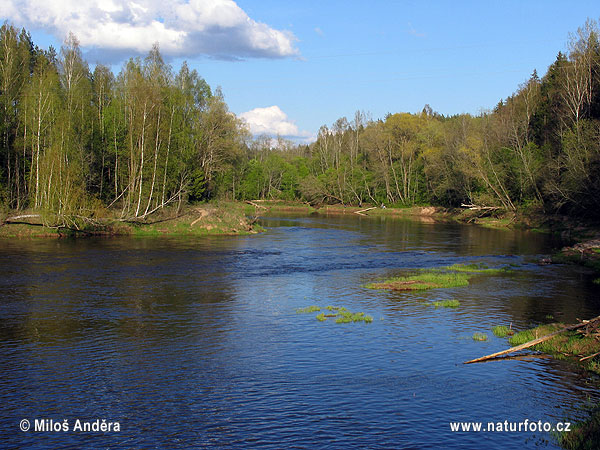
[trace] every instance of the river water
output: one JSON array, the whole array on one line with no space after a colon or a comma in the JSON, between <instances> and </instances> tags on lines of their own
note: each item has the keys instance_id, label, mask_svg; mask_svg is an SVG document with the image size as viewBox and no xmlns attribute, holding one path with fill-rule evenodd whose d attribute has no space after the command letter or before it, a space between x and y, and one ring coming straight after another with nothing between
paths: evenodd
<instances>
[{"instance_id":1,"label":"river water","mask_svg":"<svg viewBox=\"0 0 600 450\"><path fill-rule=\"evenodd\" d=\"M1 241L0 246L0 448L117 448L172 449L207 448L447 448L557 448L551 434L543 432L451 432L450 422L559 422L582 417L581 405L600 400L596 385L577 367L567 362L539 358L465 365L461 362L509 347L505 339L493 337L492 326L509 324L518 329L558 320L567 322L600 314L599 289L589 272L577 266L538 266L539 257L552 251L548 235L387 218L282 215L261 219L267 231L256 236L205 238L129 238ZM476 276L467 287L412 293L369 290L363 286L370 281L410 269L476 262L495 267L513 265L512 275ZM296 314L296 309L311 305L340 306L374 316L372 324L318 322L313 314ZM118 422L120 430L103 432L73 430L77 420ZM460 300L458 309L435 308L427 303L448 299ZM45 426L66 425L69 431L39 431L42 419ZM477 342L471 338L475 331L488 333L489 341ZM30 430L20 431L22 419L30 420Z\"/></svg>"}]
</instances>

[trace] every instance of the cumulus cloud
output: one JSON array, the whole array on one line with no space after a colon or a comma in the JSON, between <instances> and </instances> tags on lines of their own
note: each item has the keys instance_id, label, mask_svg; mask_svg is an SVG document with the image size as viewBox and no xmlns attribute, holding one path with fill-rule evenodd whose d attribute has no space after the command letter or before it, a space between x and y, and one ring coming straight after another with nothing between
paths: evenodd
<instances>
[{"instance_id":1,"label":"cumulus cloud","mask_svg":"<svg viewBox=\"0 0 600 450\"><path fill-rule=\"evenodd\" d=\"M39 0L4 0L3 16L18 25L42 29L61 39L73 31L83 47L94 49L96 53L104 51L108 54L131 52L144 53L150 49L153 43L158 42L163 53L168 56L181 57L191 57L203 55L224 59L254 57L279 58L297 55L298 51L293 44L297 40L291 32L272 28L249 17L233 0L130 0L126 1L112 0L63 0L59 1Z\"/></svg>"},{"instance_id":2,"label":"cumulus cloud","mask_svg":"<svg viewBox=\"0 0 600 450\"><path fill-rule=\"evenodd\" d=\"M297 126L278 106L274 105L269 107L252 109L251 111L245 112L239 115L239 118L243 119L247 124L252 134L257 135L265 134L268 135L276 135L291 138L298 138L311 139L311 134L305 131L300 131Z\"/></svg>"}]
</instances>

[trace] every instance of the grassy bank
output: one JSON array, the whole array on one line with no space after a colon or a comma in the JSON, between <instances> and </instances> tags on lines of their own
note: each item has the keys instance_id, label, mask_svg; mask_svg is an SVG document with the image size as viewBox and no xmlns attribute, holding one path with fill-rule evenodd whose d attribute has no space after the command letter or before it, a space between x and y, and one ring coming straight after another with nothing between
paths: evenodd
<instances>
[{"instance_id":1,"label":"grassy bank","mask_svg":"<svg viewBox=\"0 0 600 450\"><path fill-rule=\"evenodd\" d=\"M174 208L167 208L143 219L126 221L119 218L115 213L107 212L101 217L83 220L67 220L51 214L30 211L2 218L0 222L0 238L68 237L89 236L161 236L166 235L187 236L231 235L252 234L262 230L262 228L254 224L246 217L244 207L238 203L211 203L209 204L190 205L181 210ZM6 223L6 218L19 217Z\"/></svg>"},{"instance_id":2,"label":"grassy bank","mask_svg":"<svg viewBox=\"0 0 600 450\"><path fill-rule=\"evenodd\" d=\"M549 354L558 359L580 359L594 354L600 352L600 341L592 336L585 335L576 331L566 331L550 339L532 347L532 349ZM567 326L562 323L554 323L542 325L532 329L519 332L510 337L509 342L512 346L516 346L550 334ZM600 357L580 361L587 370L600 374Z\"/></svg>"},{"instance_id":3,"label":"grassy bank","mask_svg":"<svg viewBox=\"0 0 600 450\"><path fill-rule=\"evenodd\" d=\"M398 207L380 207L366 204L362 206L346 206L341 204L312 206L304 202L294 201L272 200L254 200L250 203L245 201L244 207L247 214L261 214L281 212L294 212L310 214L337 215L343 215L347 214L369 216L399 216L419 218L429 217L436 220L448 220L451 215L448 211L440 207L426 206Z\"/></svg>"}]
</instances>

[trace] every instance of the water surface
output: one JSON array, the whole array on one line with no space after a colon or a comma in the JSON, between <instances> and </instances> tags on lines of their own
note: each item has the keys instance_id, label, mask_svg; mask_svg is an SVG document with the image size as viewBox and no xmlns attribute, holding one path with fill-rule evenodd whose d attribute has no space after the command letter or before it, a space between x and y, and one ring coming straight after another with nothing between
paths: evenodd
<instances>
[{"instance_id":1,"label":"water surface","mask_svg":"<svg viewBox=\"0 0 600 450\"><path fill-rule=\"evenodd\" d=\"M556 320L568 322L600 314L599 291L586 269L568 266L538 266L540 256L551 252L552 241L545 235L450 224L433 224L390 218L291 216L263 218L267 232L256 236L191 239L166 238L2 241L0 245L0 401L0 440L3 448L358 448L472 448L557 447L548 433L451 433L450 421L560 421L583 416L578 407L587 400L600 400L595 386L575 365L550 359L516 360L464 366L461 362L508 347L506 341L492 336L491 327L511 324L518 329ZM475 277L469 287L409 293L369 290L363 284L408 269L474 262L495 266L517 266L513 275ZM19 431L20 419L64 421L103 419L120 422L121 432L95 433ZM315 304L341 306L374 316L373 324L318 322L312 314L297 315L295 309ZM456 298L462 305L457 309L434 309L428 302ZM476 330L490 335L488 342L475 342L470 338Z\"/></svg>"}]
</instances>

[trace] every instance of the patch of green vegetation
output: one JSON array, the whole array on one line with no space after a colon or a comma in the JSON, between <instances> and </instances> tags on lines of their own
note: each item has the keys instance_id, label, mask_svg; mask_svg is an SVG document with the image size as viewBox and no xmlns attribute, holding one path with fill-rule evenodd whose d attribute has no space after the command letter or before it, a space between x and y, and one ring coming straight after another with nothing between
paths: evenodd
<instances>
[{"instance_id":1,"label":"patch of green vegetation","mask_svg":"<svg viewBox=\"0 0 600 450\"><path fill-rule=\"evenodd\" d=\"M296 309L296 313L309 313L322 311L320 307L315 305L312 305L304 308Z\"/></svg>"},{"instance_id":2,"label":"patch of green vegetation","mask_svg":"<svg viewBox=\"0 0 600 450\"><path fill-rule=\"evenodd\" d=\"M487 341L488 339L488 338L487 334L479 332L475 332L472 337L473 340L478 341Z\"/></svg>"},{"instance_id":3,"label":"patch of green vegetation","mask_svg":"<svg viewBox=\"0 0 600 450\"><path fill-rule=\"evenodd\" d=\"M586 369L599 375L600 375L600 362L592 359L592 360L589 361L586 366Z\"/></svg>"},{"instance_id":4,"label":"patch of green vegetation","mask_svg":"<svg viewBox=\"0 0 600 450\"><path fill-rule=\"evenodd\" d=\"M460 306L460 302L457 300L451 300L438 301L430 303L436 308L436 309L441 307L448 308L456 308Z\"/></svg>"},{"instance_id":5,"label":"patch of green vegetation","mask_svg":"<svg viewBox=\"0 0 600 450\"><path fill-rule=\"evenodd\" d=\"M599 284L600 286L600 278L597 278L593 280L594 285L595 284Z\"/></svg>"},{"instance_id":6,"label":"patch of green vegetation","mask_svg":"<svg viewBox=\"0 0 600 450\"><path fill-rule=\"evenodd\" d=\"M593 354L600 351L600 342L591 337L585 336L574 331L566 331L550 339L532 347L532 349L537 350L552 355L556 358L561 359L571 356L584 356ZM522 331L516 334L509 339L510 345L515 346L520 345L538 338L548 335L565 327L563 323L555 323L553 324L541 325L533 329Z\"/></svg>"},{"instance_id":7,"label":"patch of green vegetation","mask_svg":"<svg viewBox=\"0 0 600 450\"><path fill-rule=\"evenodd\" d=\"M545 317L545 319L552 320L554 319L554 316L551 314L547 314Z\"/></svg>"},{"instance_id":8,"label":"patch of green vegetation","mask_svg":"<svg viewBox=\"0 0 600 450\"><path fill-rule=\"evenodd\" d=\"M506 268L491 268L484 264L474 264L455 264L438 268L428 269L421 269L410 275L395 277L379 282L368 283L365 287L373 289L386 289L402 291L414 291L438 288L448 288L465 286L469 284L470 277L475 274L486 274L491 275L495 274L510 273L512 269Z\"/></svg>"},{"instance_id":9,"label":"patch of green vegetation","mask_svg":"<svg viewBox=\"0 0 600 450\"><path fill-rule=\"evenodd\" d=\"M465 273L455 272L437 272L423 272L411 275L391 278L380 282L370 283L366 285L367 288L376 289L388 289L402 291L411 291L424 290L438 288L449 288L465 286L469 285L469 275Z\"/></svg>"},{"instance_id":10,"label":"patch of green vegetation","mask_svg":"<svg viewBox=\"0 0 600 450\"><path fill-rule=\"evenodd\" d=\"M510 269L506 268L491 268L484 264L479 264L474 263L470 264L456 264L448 266L442 267L441 270L445 270L457 272L478 273L494 274L498 274L510 272Z\"/></svg>"},{"instance_id":11,"label":"patch of green vegetation","mask_svg":"<svg viewBox=\"0 0 600 450\"><path fill-rule=\"evenodd\" d=\"M322 312L316 316L316 319L320 321L325 321L329 318L335 318L335 323L345 323L358 322L373 323L373 317L362 312L353 313L344 307L327 306L323 309L336 314L326 314ZM296 313L306 313L319 312L322 308L316 305L312 305L304 308L296 309Z\"/></svg>"},{"instance_id":12,"label":"patch of green vegetation","mask_svg":"<svg viewBox=\"0 0 600 450\"><path fill-rule=\"evenodd\" d=\"M492 328L492 331L495 336L502 338L506 337L510 335L513 335L514 333L512 330L505 326L501 325Z\"/></svg>"},{"instance_id":13,"label":"patch of green vegetation","mask_svg":"<svg viewBox=\"0 0 600 450\"><path fill-rule=\"evenodd\" d=\"M558 434L558 442L561 447L570 450L590 450L597 449L600 441L600 406L598 406L589 411L589 416L587 419L572 425L570 431L564 432Z\"/></svg>"}]
</instances>

